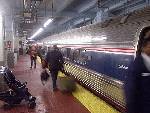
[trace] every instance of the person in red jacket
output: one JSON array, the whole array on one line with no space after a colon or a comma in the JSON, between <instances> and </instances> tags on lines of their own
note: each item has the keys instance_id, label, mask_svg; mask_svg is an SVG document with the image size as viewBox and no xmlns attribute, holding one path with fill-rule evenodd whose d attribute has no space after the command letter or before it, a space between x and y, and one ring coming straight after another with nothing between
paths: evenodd
<instances>
[{"instance_id":1,"label":"person in red jacket","mask_svg":"<svg viewBox=\"0 0 150 113\"><path fill-rule=\"evenodd\" d=\"M31 70L34 62L34 68L36 68L36 63L37 55L37 51L35 46L31 46L30 50L30 54L31 64L31 68L30 66Z\"/></svg>"}]
</instances>

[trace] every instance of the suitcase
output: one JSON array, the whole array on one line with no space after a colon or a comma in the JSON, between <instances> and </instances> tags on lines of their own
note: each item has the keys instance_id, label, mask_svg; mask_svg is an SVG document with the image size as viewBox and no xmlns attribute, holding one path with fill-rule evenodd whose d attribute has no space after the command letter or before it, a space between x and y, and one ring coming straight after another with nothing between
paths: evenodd
<instances>
[{"instance_id":1,"label":"suitcase","mask_svg":"<svg viewBox=\"0 0 150 113\"><path fill-rule=\"evenodd\" d=\"M69 92L70 93L74 91L75 91L76 88L75 81L73 78L66 76L68 77L59 77L59 87L60 91L65 92Z\"/></svg>"}]
</instances>

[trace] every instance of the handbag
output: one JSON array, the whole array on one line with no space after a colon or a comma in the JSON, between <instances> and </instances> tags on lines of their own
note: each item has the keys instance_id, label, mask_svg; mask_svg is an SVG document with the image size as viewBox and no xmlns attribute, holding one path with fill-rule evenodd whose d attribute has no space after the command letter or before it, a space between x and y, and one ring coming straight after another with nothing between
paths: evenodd
<instances>
[{"instance_id":1,"label":"handbag","mask_svg":"<svg viewBox=\"0 0 150 113\"><path fill-rule=\"evenodd\" d=\"M47 64L46 60L42 59L41 61L42 67L43 69L48 68L48 62Z\"/></svg>"},{"instance_id":2,"label":"handbag","mask_svg":"<svg viewBox=\"0 0 150 113\"><path fill-rule=\"evenodd\" d=\"M50 75L49 70L45 69L41 72L41 76L40 74L41 78L41 81L44 86L46 81L47 82L49 79Z\"/></svg>"}]
</instances>

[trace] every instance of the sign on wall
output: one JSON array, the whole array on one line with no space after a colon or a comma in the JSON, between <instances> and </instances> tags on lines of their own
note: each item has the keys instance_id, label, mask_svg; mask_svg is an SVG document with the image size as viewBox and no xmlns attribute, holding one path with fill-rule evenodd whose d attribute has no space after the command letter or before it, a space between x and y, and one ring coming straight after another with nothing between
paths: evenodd
<instances>
[{"instance_id":1,"label":"sign on wall","mask_svg":"<svg viewBox=\"0 0 150 113\"><path fill-rule=\"evenodd\" d=\"M8 49L12 48L12 42L11 41L7 41L7 48L10 48Z\"/></svg>"}]
</instances>

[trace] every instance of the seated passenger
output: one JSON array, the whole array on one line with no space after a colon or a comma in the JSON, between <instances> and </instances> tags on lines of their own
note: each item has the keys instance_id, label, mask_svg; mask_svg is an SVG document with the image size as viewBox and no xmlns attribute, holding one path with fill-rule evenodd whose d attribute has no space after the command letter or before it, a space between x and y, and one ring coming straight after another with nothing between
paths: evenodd
<instances>
[{"instance_id":1,"label":"seated passenger","mask_svg":"<svg viewBox=\"0 0 150 113\"><path fill-rule=\"evenodd\" d=\"M150 38L145 38L142 43L141 48L141 54L137 55L137 56L129 68L129 71L126 79L125 86L126 101L127 107L127 113L150 113Z\"/></svg>"}]
</instances>

